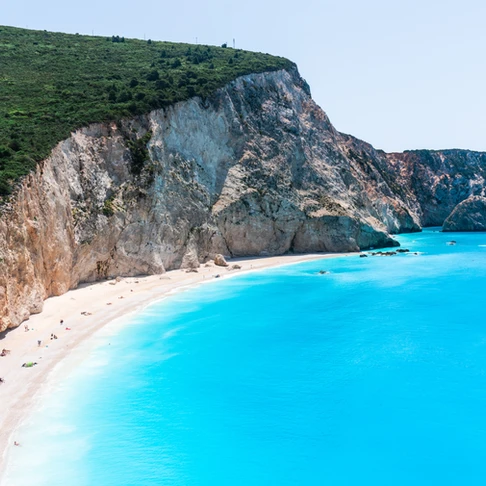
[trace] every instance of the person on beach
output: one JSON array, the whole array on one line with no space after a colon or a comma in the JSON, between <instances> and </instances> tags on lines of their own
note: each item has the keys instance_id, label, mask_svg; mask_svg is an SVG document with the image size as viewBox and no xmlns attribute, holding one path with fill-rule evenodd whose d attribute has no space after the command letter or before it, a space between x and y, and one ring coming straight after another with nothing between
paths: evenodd
<instances>
[{"instance_id":1,"label":"person on beach","mask_svg":"<svg viewBox=\"0 0 486 486\"><path fill-rule=\"evenodd\" d=\"M41 340L38 340L38 347L42 346L41 345Z\"/></svg>"},{"instance_id":2,"label":"person on beach","mask_svg":"<svg viewBox=\"0 0 486 486\"><path fill-rule=\"evenodd\" d=\"M21 446L19 445L21 444L16 441L14 441L14 446Z\"/></svg>"},{"instance_id":3,"label":"person on beach","mask_svg":"<svg viewBox=\"0 0 486 486\"><path fill-rule=\"evenodd\" d=\"M0 377L0 383L5 383L5 382L4 378Z\"/></svg>"},{"instance_id":4,"label":"person on beach","mask_svg":"<svg viewBox=\"0 0 486 486\"><path fill-rule=\"evenodd\" d=\"M29 331L29 328L27 324L25 325L24 326L24 331L27 332Z\"/></svg>"},{"instance_id":5,"label":"person on beach","mask_svg":"<svg viewBox=\"0 0 486 486\"><path fill-rule=\"evenodd\" d=\"M63 325L63 321L64 322L62 318L60 321L60 325Z\"/></svg>"},{"instance_id":6,"label":"person on beach","mask_svg":"<svg viewBox=\"0 0 486 486\"><path fill-rule=\"evenodd\" d=\"M36 363L38 362L26 362L28 363L24 363L23 362L22 367L30 368L38 364Z\"/></svg>"}]
</instances>

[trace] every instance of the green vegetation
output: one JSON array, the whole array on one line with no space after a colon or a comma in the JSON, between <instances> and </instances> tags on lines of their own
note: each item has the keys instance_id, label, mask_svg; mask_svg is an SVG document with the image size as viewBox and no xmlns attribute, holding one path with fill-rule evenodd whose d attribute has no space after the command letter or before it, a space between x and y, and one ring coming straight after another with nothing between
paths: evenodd
<instances>
[{"instance_id":1,"label":"green vegetation","mask_svg":"<svg viewBox=\"0 0 486 486\"><path fill-rule=\"evenodd\" d=\"M149 158L149 153L147 147L147 145L150 140L152 136L152 132L147 132L144 136L140 138L128 139L127 144L131 154L131 170L133 174L138 175L140 174L146 162Z\"/></svg>"},{"instance_id":2,"label":"green vegetation","mask_svg":"<svg viewBox=\"0 0 486 486\"><path fill-rule=\"evenodd\" d=\"M106 122L141 114L196 96L206 97L235 78L245 74L276 70L292 66L291 62L283 58L257 53L220 47L127 39L117 36L105 38L36 31L0 26L0 199L10 193L16 181L35 167L36 163L47 156L56 143L68 137L73 130L95 122ZM133 142L131 150L134 155L133 172L138 172L147 155L139 143Z\"/></svg>"},{"instance_id":3,"label":"green vegetation","mask_svg":"<svg viewBox=\"0 0 486 486\"><path fill-rule=\"evenodd\" d=\"M102 211L104 215L108 217L113 215L115 211L115 209L113 203L113 198L109 198L104 201L104 205Z\"/></svg>"}]
</instances>

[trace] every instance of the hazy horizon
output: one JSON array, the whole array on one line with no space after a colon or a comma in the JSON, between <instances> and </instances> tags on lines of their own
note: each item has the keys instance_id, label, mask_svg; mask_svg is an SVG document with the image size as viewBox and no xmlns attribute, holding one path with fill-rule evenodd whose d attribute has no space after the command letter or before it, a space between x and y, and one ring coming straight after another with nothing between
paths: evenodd
<instances>
[{"instance_id":1,"label":"hazy horizon","mask_svg":"<svg viewBox=\"0 0 486 486\"><path fill-rule=\"evenodd\" d=\"M190 1L183 4L162 5L152 0L136 7L125 0L98 2L91 0L68 10L57 0L40 3L20 0L13 5L4 5L0 23L23 28L106 36L117 35L136 38L217 45L227 42L232 47L234 38L238 48L284 56L294 61L311 88L313 98L326 112L337 130L353 135L389 152L418 149L448 149L457 148L486 151L486 142L482 136L486 127L486 99L482 82L486 69L480 60L486 41L486 34L482 25L486 12L486 5L476 0L467 0L463 3L413 0L406 5L391 5L383 0L371 0L365 4L352 0L337 4L333 2L308 2L296 8L289 2L269 2L265 4L251 0L243 5L212 0L204 5Z\"/></svg>"}]
</instances>

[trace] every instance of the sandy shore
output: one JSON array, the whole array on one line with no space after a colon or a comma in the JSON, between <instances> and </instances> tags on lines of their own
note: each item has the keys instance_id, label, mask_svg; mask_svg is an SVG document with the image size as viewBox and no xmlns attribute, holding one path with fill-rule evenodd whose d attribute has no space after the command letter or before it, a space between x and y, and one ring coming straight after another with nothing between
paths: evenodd
<instances>
[{"instance_id":1,"label":"sandy shore","mask_svg":"<svg viewBox=\"0 0 486 486\"><path fill-rule=\"evenodd\" d=\"M138 311L147 305L164 297L171 293L204 283L214 281L216 274L225 279L245 272L311 260L340 256L335 254L312 254L310 255L291 255L272 257L237 259L231 260L230 265L237 263L242 269L229 271L225 268L213 266L201 266L198 273L187 273L182 270L169 271L165 274L137 278L133 277L124 278L120 281L110 280L88 285L84 285L61 296L50 298L45 301L42 313L33 316L18 328L9 332L0 342L0 348L11 350L11 354L0 358L0 376L6 381L0 384L0 478L4 470L8 450L14 446L15 430L31 409L36 392L42 389L55 365L68 355L76 346L109 322ZM25 368L21 365L27 362L37 362L36 367ZM55 334L59 339L51 339L51 334Z\"/></svg>"}]
</instances>

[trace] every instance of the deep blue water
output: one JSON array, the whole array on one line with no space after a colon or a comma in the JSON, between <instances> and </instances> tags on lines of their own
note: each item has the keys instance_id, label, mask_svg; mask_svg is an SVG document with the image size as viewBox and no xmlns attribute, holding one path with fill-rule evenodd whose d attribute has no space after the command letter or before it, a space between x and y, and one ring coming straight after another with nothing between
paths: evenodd
<instances>
[{"instance_id":1,"label":"deep blue water","mask_svg":"<svg viewBox=\"0 0 486 486\"><path fill-rule=\"evenodd\" d=\"M401 236L402 247L421 254L360 258L356 256L309 262L246 275L205 285L153 305L118 331L110 326L94 338L87 358L47 396L21 431L22 452L11 458L10 477L13 485L191 486L264 485L484 485L486 481L486 234L443 234L429 230L419 234ZM452 238L458 242L454 247L446 244ZM331 272L320 276L319 269Z\"/></svg>"}]
</instances>

